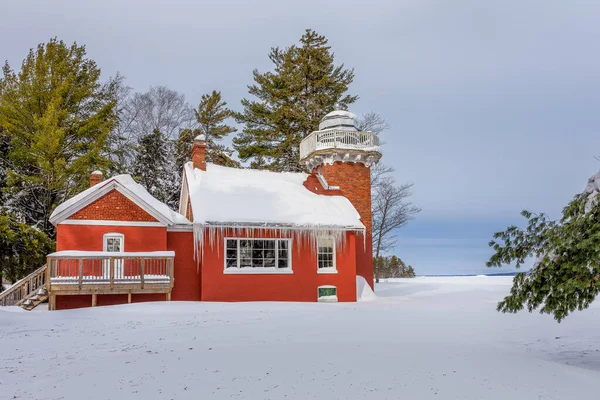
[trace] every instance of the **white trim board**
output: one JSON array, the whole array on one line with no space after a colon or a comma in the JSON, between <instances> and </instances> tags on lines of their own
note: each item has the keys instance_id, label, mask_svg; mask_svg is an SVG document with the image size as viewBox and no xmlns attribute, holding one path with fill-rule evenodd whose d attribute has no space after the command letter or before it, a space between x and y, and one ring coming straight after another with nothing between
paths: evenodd
<instances>
[{"instance_id":1,"label":"white trim board","mask_svg":"<svg viewBox=\"0 0 600 400\"><path fill-rule=\"evenodd\" d=\"M175 225L167 227L167 232L193 232L193 225L191 224L187 225Z\"/></svg>"},{"instance_id":2,"label":"white trim board","mask_svg":"<svg viewBox=\"0 0 600 400\"><path fill-rule=\"evenodd\" d=\"M102 226L127 226L150 227L166 227L167 225L163 223L159 222L141 221L127 221L105 220L83 220L67 219L59 223L59 225L79 225Z\"/></svg>"},{"instance_id":3,"label":"white trim board","mask_svg":"<svg viewBox=\"0 0 600 400\"><path fill-rule=\"evenodd\" d=\"M172 224L172 221L160 213L123 185L117 181L113 179L70 206L60 212L60 214L54 216L50 220L50 222L56 225L60 224L70 216L111 192L112 190L116 190L147 213L159 221L163 223L163 226ZM103 185L101 183L97 185Z\"/></svg>"}]
</instances>

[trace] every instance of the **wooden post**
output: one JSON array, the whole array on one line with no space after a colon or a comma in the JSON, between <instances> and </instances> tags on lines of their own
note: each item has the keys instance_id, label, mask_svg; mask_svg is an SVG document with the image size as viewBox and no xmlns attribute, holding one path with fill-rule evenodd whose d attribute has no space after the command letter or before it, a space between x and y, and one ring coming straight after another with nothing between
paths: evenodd
<instances>
[{"instance_id":1,"label":"wooden post","mask_svg":"<svg viewBox=\"0 0 600 400\"><path fill-rule=\"evenodd\" d=\"M169 258L167 262L167 264L169 268L170 286L172 289L174 285L174 260L173 258Z\"/></svg>"},{"instance_id":2,"label":"wooden post","mask_svg":"<svg viewBox=\"0 0 600 400\"><path fill-rule=\"evenodd\" d=\"M140 262L140 275L141 285L141 289L144 289L144 268L145 260L143 257Z\"/></svg>"},{"instance_id":3,"label":"wooden post","mask_svg":"<svg viewBox=\"0 0 600 400\"><path fill-rule=\"evenodd\" d=\"M51 311L56 310L56 295L52 294L49 297L49 310Z\"/></svg>"},{"instance_id":4,"label":"wooden post","mask_svg":"<svg viewBox=\"0 0 600 400\"><path fill-rule=\"evenodd\" d=\"M98 294L94 293L92 295L92 307L95 307L97 304L97 295Z\"/></svg>"},{"instance_id":5,"label":"wooden post","mask_svg":"<svg viewBox=\"0 0 600 400\"><path fill-rule=\"evenodd\" d=\"M115 259L112 257L111 257L109 262L109 266L110 272L109 270L110 276L110 289L112 290L114 286L114 275Z\"/></svg>"},{"instance_id":6,"label":"wooden post","mask_svg":"<svg viewBox=\"0 0 600 400\"><path fill-rule=\"evenodd\" d=\"M168 293L167 291L166 297L166 301L171 301L171 291L169 291Z\"/></svg>"},{"instance_id":7,"label":"wooden post","mask_svg":"<svg viewBox=\"0 0 600 400\"><path fill-rule=\"evenodd\" d=\"M83 281L83 260L82 257L79 261L79 287L80 291L82 289Z\"/></svg>"},{"instance_id":8,"label":"wooden post","mask_svg":"<svg viewBox=\"0 0 600 400\"><path fill-rule=\"evenodd\" d=\"M46 289L48 294L50 293L51 285L51 271L52 267L53 259L52 259L48 257L47 259L46 278Z\"/></svg>"},{"instance_id":9,"label":"wooden post","mask_svg":"<svg viewBox=\"0 0 600 400\"><path fill-rule=\"evenodd\" d=\"M130 304L132 300L132 295L130 291L128 294L128 303Z\"/></svg>"}]
</instances>

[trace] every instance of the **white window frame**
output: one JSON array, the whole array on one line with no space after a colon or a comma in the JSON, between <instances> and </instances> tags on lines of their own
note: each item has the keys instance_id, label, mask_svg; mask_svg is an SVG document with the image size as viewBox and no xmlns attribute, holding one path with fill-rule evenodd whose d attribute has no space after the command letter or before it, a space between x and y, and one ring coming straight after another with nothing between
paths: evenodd
<instances>
[{"instance_id":1,"label":"white window frame","mask_svg":"<svg viewBox=\"0 0 600 400\"><path fill-rule=\"evenodd\" d=\"M125 247L124 234L113 232L109 233L105 233L103 236L103 251L107 252L107 239L112 238L119 238L121 242L121 252L125 252Z\"/></svg>"},{"instance_id":2,"label":"white window frame","mask_svg":"<svg viewBox=\"0 0 600 400\"><path fill-rule=\"evenodd\" d=\"M320 302L338 302L337 291L337 287L332 285L322 285L317 288L317 301ZM334 296L322 297L324 296L319 296L319 293L321 289L331 289L331 288L335 289L336 294Z\"/></svg>"},{"instance_id":3,"label":"white window frame","mask_svg":"<svg viewBox=\"0 0 600 400\"><path fill-rule=\"evenodd\" d=\"M235 237L226 237L224 241L224 274L293 274L292 265L292 240L288 238L257 238ZM276 242L275 251L275 267L249 267L241 268L240 265L241 256L240 251L240 240L272 240ZM237 257L238 267L227 267L227 240L236 240L237 244ZM284 268L277 268L279 251L278 250L277 241L286 241L288 244L288 267Z\"/></svg>"},{"instance_id":4,"label":"white window frame","mask_svg":"<svg viewBox=\"0 0 600 400\"><path fill-rule=\"evenodd\" d=\"M329 236L317 237L316 261L317 265L317 273L322 274L338 274L336 260L337 256L337 252L335 240L333 237ZM332 267L327 267L319 268L319 241L324 239L331 240L332 242Z\"/></svg>"}]
</instances>

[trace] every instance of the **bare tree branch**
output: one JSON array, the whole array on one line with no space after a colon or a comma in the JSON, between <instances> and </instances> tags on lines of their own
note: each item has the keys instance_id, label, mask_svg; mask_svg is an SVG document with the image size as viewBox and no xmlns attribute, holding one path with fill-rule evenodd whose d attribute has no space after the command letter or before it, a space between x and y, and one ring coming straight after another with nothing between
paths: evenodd
<instances>
[{"instance_id":1,"label":"bare tree branch","mask_svg":"<svg viewBox=\"0 0 600 400\"><path fill-rule=\"evenodd\" d=\"M373 112L368 112L370 113L363 114L358 121L358 129L361 131L369 131L374 133L378 135L387 130L390 129L390 125L386 121L384 118L377 113Z\"/></svg>"}]
</instances>

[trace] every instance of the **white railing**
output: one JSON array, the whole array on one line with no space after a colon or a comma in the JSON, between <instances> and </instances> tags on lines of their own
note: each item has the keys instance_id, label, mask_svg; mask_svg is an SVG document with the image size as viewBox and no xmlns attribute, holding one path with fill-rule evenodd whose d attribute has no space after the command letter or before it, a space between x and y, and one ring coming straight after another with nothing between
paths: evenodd
<instances>
[{"instance_id":1,"label":"white railing","mask_svg":"<svg viewBox=\"0 0 600 400\"><path fill-rule=\"evenodd\" d=\"M371 132L354 131L346 130L333 130L316 131L304 138L300 144L300 159L304 159L314 152L319 150L332 149L363 150L368 151L379 151L379 140L378 136Z\"/></svg>"},{"instance_id":2,"label":"white railing","mask_svg":"<svg viewBox=\"0 0 600 400\"><path fill-rule=\"evenodd\" d=\"M159 286L172 287L174 272L174 252L129 253L83 252L57 252L48 256L48 288L50 292L59 287L75 290L85 291L87 287L95 286L94 290L98 291L98 285L106 285L107 290L117 286L144 289L148 286Z\"/></svg>"}]
</instances>

